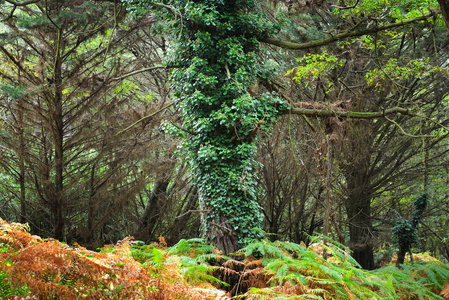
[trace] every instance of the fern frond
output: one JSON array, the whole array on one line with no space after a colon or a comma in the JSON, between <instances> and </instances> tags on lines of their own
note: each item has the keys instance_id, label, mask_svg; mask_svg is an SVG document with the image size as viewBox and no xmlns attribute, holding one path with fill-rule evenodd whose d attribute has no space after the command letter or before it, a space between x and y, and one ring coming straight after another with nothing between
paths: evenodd
<instances>
[{"instance_id":1,"label":"fern frond","mask_svg":"<svg viewBox=\"0 0 449 300\"><path fill-rule=\"evenodd\" d=\"M22 285L24 284L14 286L11 280L6 273L0 271L0 299L7 299L13 296L18 296L31 294L29 293L27 285Z\"/></svg>"}]
</instances>

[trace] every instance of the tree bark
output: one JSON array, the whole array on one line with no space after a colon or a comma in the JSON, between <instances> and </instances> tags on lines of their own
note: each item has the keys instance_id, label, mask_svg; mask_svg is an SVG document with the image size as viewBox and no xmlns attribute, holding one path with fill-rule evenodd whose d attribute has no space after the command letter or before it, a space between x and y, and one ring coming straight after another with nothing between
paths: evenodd
<instances>
[{"instance_id":1,"label":"tree bark","mask_svg":"<svg viewBox=\"0 0 449 300\"><path fill-rule=\"evenodd\" d=\"M144 213L143 213L136 236L141 240L149 242L153 237L155 227L157 219L160 215L160 200L163 195L167 192L167 188L169 184L169 180L165 178L156 181L145 207Z\"/></svg>"},{"instance_id":2,"label":"tree bark","mask_svg":"<svg viewBox=\"0 0 449 300\"><path fill-rule=\"evenodd\" d=\"M20 218L20 223L26 223L26 211L25 178L25 147L24 126L24 122L23 118L24 110L24 100L20 99L18 102L18 124L19 146L18 156L19 170L19 177L20 199L20 211L21 209Z\"/></svg>"},{"instance_id":3,"label":"tree bark","mask_svg":"<svg viewBox=\"0 0 449 300\"><path fill-rule=\"evenodd\" d=\"M406 253L410 250L406 248L405 248L400 245L399 248L399 250L397 256L396 267L400 268L400 265L403 264L404 264Z\"/></svg>"},{"instance_id":4,"label":"tree bark","mask_svg":"<svg viewBox=\"0 0 449 300\"><path fill-rule=\"evenodd\" d=\"M449 28L449 1L447 0L438 0L439 5L445 22L447 27Z\"/></svg>"},{"instance_id":5,"label":"tree bark","mask_svg":"<svg viewBox=\"0 0 449 300\"><path fill-rule=\"evenodd\" d=\"M214 233L215 237L214 243L217 248L222 251L224 255L231 255L241 249L242 245L238 241L238 236L236 232L232 228L230 224L228 223L226 218L222 217L220 219L220 223L212 223L209 225L215 227L210 231Z\"/></svg>"},{"instance_id":6,"label":"tree bark","mask_svg":"<svg viewBox=\"0 0 449 300\"><path fill-rule=\"evenodd\" d=\"M55 156L55 162L54 169L55 173L54 182L54 189L52 193L52 212L53 216L54 238L60 240L64 240L64 229L65 225L64 214L64 209L65 205L63 197L64 181L64 132L63 109L63 96L62 73L62 60L60 55L62 46L62 42L61 37L62 33L59 28L57 38L55 41L57 50L55 54L54 86L53 110L53 122L52 127Z\"/></svg>"},{"instance_id":7,"label":"tree bark","mask_svg":"<svg viewBox=\"0 0 449 300\"><path fill-rule=\"evenodd\" d=\"M346 174L347 186L349 194L345 201L345 205L347 212L349 232L350 234L350 248L352 251L353 258L365 269L369 270L374 269L373 240L371 213L371 196L369 192L369 176L364 172L363 163L359 164L354 163L351 172Z\"/></svg>"}]
</instances>

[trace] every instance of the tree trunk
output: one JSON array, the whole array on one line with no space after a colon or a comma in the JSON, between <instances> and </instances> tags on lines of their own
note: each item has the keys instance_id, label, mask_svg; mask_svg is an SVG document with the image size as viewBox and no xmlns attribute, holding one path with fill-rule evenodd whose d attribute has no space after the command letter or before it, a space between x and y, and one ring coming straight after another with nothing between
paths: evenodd
<instances>
[{"instance_id":1,"label":"tree trunk","mask_svg":"<svg viewBox=\"0 0 449 300\"><path fill-rule=\"evenodd\" d=\"M369 180L367 175L363 173L361 166L356 164L351 173L347 178L349 194L345 202L347 212L349 232L350 234L350 246L353 258L365 269L370 270L374 268L372 222L370 209L371 201L370 193L368 191Z\"/></svg>"},{"instance_id":2,"label":"tree trunk","mask_svg":"<svg viewBox=\"0 0 449 300\"><path fill-rule=\"evenodd\" d=\"M203 237L210 242L212 242L214 246L218 248L223 254L228 256L242 248L242 246L239 241L238 233L233 229L232 225L225 216L221 215L213 219L208 219L208 212L212 211L212 210L201 195L201 192L199 192L199 202L200 210L202 211L201 216L202 229Z\"/></svg>"},{"instance_id":3,"label":"tree trunk","mask_svg":"<svg viewBox=\"0 0 449 300\"><path fill-rule=\"evenodd\" d=\"M158 216L160 216L160 199L166 192L169 184L169 180L165 178L157 180L150 195L148 200L143 214L141 220L136 236L141 240L149 242L153 237L155 227Z\"/></svg>"},{"instance_id":4,"label":"tree trunk","mask_svg":"<svg viewBox=\"0 0 449 300\"><path fill-rule=\"evenodd\" d=\"M443 17L447 27L449 28L449 1L447 0L438 0L438 2L440 6L441 11L443 15Z\"/></svg>"},{"instance_id":5,"label":"tree trunk","mask_svg":"<svg viewBox=\"0 0 449 300\"><path fill-rule=\"evenodd\" d=\"M52 212L53 216L54 238L62 241L64 238L64 229L65 225L64 216L64 201L63 197L64 181L64 149L63 145L64 139L63 104L62 68L62 63L60 55L61 47L61 33L59 32L58 37L56 41L58 50L55 55L54 88L55 92L53 100L53 118L54 116L52 127L54 147L55 147L55 166L54 189L52 195Z\"/></svg>"},{"instance_id":6,"label":"tree trunk","mask_svg":"<svg viewBox=\"0 0 449 300\"><path fill-rule=\"evenodd\" d=\"M196 186L191 186L188 191L184 196L183 204L172 224L168 232L170 232L171 238L169 242L173 243L177 243L180 239L185 238L186 235L190 237L192 232L196 237L199 233L199 229L197 226L190 224L189 226L189 221L196 218L198 216L190 212L198 209L198 195Z\"/></svg>"},{"instance_id":7,"label":"tree trunk","mask_svg":"<svg viewBox=\"0 0 449 300\"><path fill-rule=\"evenodd\" d=\"M20 223L26 223L26 210L25 187L25 145L23 112L24 114L24 100L22 99L18 101L18 124L19 146L18 156L19 170L19 177L20 199L20 211L21 209L20 218Z\"/></svg>"},{"instance_id":8,"label":"tree trunk","mask_svg":"<svg viewBox=\"0 0 449 300\"><path fill-rule=\"evenodd\" d=\"M222 217L221 216L219 224L213 223L209 225L214 227L212 230L215 236L214 244L219 250L223 252L224 255L230 255L236 252L243 247L238 241L238 236L236 232L232 228L229 222L227 222L226 218Z\"/></svg>"},{"instance_id":9,"label":"tree trunk","mask_svg":"<svg viewBox=\"0 0 449 300\"><path fill-rule=\"evenodd\" d=\"M399 250L397 256L396 267L398 267L399 268L401 264L404 264L406 253L410 250L400 245L399 248Z\"/></svg>"}]
</instances>

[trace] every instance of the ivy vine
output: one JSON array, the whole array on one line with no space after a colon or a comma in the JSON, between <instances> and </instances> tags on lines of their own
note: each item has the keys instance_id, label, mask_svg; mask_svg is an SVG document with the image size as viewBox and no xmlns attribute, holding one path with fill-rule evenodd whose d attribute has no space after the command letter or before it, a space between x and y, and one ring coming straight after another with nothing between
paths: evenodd
<instances>
[{"instance_id":1,"label":"ivy vine","mask_svg":"<svg viewBox=\"0 0 449 300\"><path fill-rule=\"evenodd\" d=\"M425 192L414 200L414 209L411 220L399 219L395 221L393 228L393 235L399 246L398 256L397 263L397 267L404 263L404 259L407 252L411 252L411 248L413 245L418 243L418 236L417 231L419 223L427 206L428 200L428 194L429 193Z\"/></svg>"},{"instance_id":2,"label":"ivy vine","mask_svg":"<svg viewBox=\"0 0 449 300\"><path fill-rule=\"evenodd\" d=\"M167 59L168 65L180 66L171 73L171 82L175 91L175 102L181 109L185 127L176 133L184 138L183 147L190 161L192 174L200 196L200 205L204 211L202 230L204 237L216 244L219 236L229 236L240 245L261 237L260 231L252 229L261 228L262 214L257 200L260 193L256 185L255 169L256 163L253 158L255 147L254 141L258 131L269 128L271 124L280 113L287 108L285 103L273 95L268 94L257 97L249 94L249 86L266 74L258 64L259 40L277 31L277 25L270 23L258 10L258 2L253 0L198 0L194 1L174 0L153 6L166 8L163 14L164 20L174 22L172 49ZM224 252L236 249L224 247ZM128 1L134 3L144 3L144 1Z\"/></svg>"}]
</instances>

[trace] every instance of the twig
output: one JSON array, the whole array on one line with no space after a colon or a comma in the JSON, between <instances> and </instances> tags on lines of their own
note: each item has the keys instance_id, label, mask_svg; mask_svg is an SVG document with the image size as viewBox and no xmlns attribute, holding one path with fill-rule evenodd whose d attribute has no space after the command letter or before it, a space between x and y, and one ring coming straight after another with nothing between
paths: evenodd
<instances>
[{"instance_id":1,"label":"twig","mask_svg":"<svg viewBox=\"0 0 449 300\"><path fill-rule=\"evenodd\" d=\"M209 222L209 223L230 233L234 232L233 231L233 230L224 226L213 222Z\"/></svg>"},{"instance_id":2,"label":"twig","mask_svg":"<svg viewBox=\"0 0 449 300\"><path fill-rule=\"evenodd\" d=\"M194 132L189 130L177 125L171 121L170 120L171 125L172 125L180 130L192 135L196 135L198 134Z\"/></svg>"},{"instance_id":3,"label":"twig","mask_svg":"<svg viewBox=\"0 0 449 300\"><path fill-rule=\"evenodd\" d=\"M39 2L41 0L31 0L20 2L15 1L11 0L5 0L5 2L7 2L15 6L24 6L35 3Z\"/></svg>"},{"instance_id":4,"label":"twig","mask_svg":"<svg viewBox=\"0 0 449 300\"><path fill-rule=\"evenodd\" d=\"M428 225L421 221L422 226L423 225L433 234L443 243L446 253L447 251L447 255L446 259L449 259L449 245L446 243L445 238L443 238L437 233L433 230Z\"/></svg>"},{"instance_id":5,"label":"twig","mask_svg":"<svg viewBox=\"0 0 449 300\"><path fill-rule=\"evenodd\" d=\"M145 116L132 124L124 129L118 132L117 135L118 135L127 131L141 122L157 114L170 107L174 105L174 102L172 102L168 104L155 112L154 112L149 115Z\"/></svg>"},{"instance_id":6,"label":"twig","mask_svg":"<svg viewBox=\"0 0 449 300\"><path fill-rule=\"evenodd\" d=\"M406 132L397 122L392 119L391 119L386 116L384 116L385 119L392 123L397 127L399 128L402 133L406 136L414 138L421 138L425 137L427 138L436 137L433 135L413 135Z\"/></svg>"},{"instance_id":7,"label":"twig","mask_svg":"<svg viewBox=\"0 0 449 300\"><path fill-rule=\"evenodd\" d=\"M339 117L344 118L363 119L367 119L380 118L385 117L385 115L398 113L403 115L407 115L417 117L422 117L415 113L412 113L409 109L398 107L394 107L381 112L365 112L345 111L318 109L294 108L282 112L282 114L294 114L310 116L317 117Z\"/></svg>"},{"instance_id":8,"label":"twig","mask_svg":"<svg viewBox=\"0 0 449 300\"><path fill-rule=\"evenodd\" d=\"M150 71L158 69L163 69L167 68L167 66L159 65L158 66L154 66L145 68L135 71L131 72L121 76L117 77L111 79L111 81L118 81L134 75L148 71Z\"/></svg>"},{"instance_id":9,"label":"twig","mask_svg":"<svg viewBox=\"0 0 449 300\"><path fill-rule=\"evenodd\" d=\"M347 9L351 9L356 8L359 3L360 0L357 0L355 4L352 6L344 7L336 5L331 5L331 7L333 7L344 10Z\"/></svg>"},{"instance_id":10,"label":"twig","mask_svg":"<svg viewBox=\"0 0 449 300\"><path fill-rule=\"evenodd\" d=\"M196 213L209 212L212 210L190 210L174 218L176 219L180 218L190 213Z\"/></svg>"}]
</instances>

